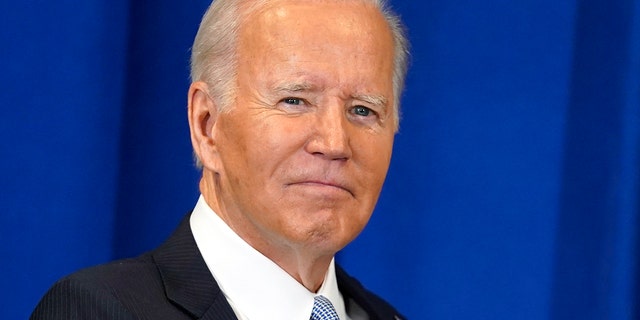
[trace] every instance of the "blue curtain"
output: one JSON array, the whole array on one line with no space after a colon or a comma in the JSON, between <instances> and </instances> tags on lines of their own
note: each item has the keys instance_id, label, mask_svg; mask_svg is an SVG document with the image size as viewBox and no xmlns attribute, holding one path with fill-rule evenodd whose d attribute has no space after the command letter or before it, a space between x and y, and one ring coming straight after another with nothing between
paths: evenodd
<instances>
[{"instance_id":1,"label":"blue curtain","mask_svg":"<svg viewBox=\"0 0 640 320\"><path fill-rule=\"evenodd\" d=\"M402 120L386 185L368 229L338 256L342 265L368 287L381 294L412 319L639 319L640 230L640 0L406 1L391 1L406 22L412 43L412 63L403 100ZM0 183L0 284L3 303L0 319L24 319L53 281L80 268L143 252L160 244L197 200L198 171L193 168L186 116L189 47L208 1L138 1L116 0L59 1L27 0L0 2L0 167L3 173Z\"/></svg>"}]
</instances>

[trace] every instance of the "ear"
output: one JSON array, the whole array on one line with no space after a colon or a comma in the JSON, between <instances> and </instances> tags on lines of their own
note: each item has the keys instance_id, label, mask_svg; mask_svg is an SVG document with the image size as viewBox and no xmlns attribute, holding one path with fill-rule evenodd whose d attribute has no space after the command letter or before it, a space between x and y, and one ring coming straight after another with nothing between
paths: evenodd
<instances>
[{"instance_id":1,"label":"ear","mask_svg":"<svg viewBox=\"0 0 640 320\"><path fill-rule=\"evenodd\" d=\"M200 81L191 83L188 93L188 118L190 130L190 135L194 152L198 157L204 168L208 169L214 172L218 172L220 161L214 134L215 124L218 114L217 107L214 101L210 98L208 85Z\"/></svg>"}]
</instances>

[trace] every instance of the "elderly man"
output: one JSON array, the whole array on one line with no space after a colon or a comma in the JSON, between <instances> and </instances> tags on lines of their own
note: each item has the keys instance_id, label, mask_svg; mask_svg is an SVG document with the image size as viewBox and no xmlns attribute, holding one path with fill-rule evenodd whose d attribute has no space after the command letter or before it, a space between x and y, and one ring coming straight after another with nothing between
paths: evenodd
<instances>
[{"instance_id":1,"label":"elderly man","mask_svg":"<svg viewBox=\"0 0 640 320\"><path fill-rule=\"evenodd\" d=\"M406 43L399 21L379 0L298 0L248 1L219 0L212 4L204 17L194 43L192 57L192 82L188 95L188 116L192 144L203 172L200 184L201 196L192 212L167 242L155 250L140 257L83 270L60 281L46 294L32 315L33 319L302 319L401 319L390 305L366 290L334 263L334 255L357 236L369 220L380 192L389 165L394 137L398 124L398 102L406 67Z\"/></svg>"}]
</instances>

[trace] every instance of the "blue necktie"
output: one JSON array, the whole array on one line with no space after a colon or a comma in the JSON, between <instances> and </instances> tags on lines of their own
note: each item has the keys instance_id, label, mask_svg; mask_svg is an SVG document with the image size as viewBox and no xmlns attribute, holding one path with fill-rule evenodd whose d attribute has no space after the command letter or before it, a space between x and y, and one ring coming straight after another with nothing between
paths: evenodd
<instances>
[{"instance_id":1,"label":"blue necktie","mask_svg":"<svg viewBox=\"0 0 640 320\"><path fill-rule=\"evenodd\" d=\"M326 297L319 295L314 298L314 303L312 312L310 320L340 320L335 309L330 301Z\"/></svg>"}]
</instances>

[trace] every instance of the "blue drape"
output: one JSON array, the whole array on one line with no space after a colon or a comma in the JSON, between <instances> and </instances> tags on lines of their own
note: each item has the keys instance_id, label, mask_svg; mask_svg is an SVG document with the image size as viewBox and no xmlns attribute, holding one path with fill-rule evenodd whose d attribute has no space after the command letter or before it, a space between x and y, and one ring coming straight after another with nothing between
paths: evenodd
<instances>
[{"instance_id":1,"label":"blue drape","mask_svg":"<svg viewBox=\"0 0 640 320\"><path fill-rule=\"evenodd\" d=\"M406 21L412 43L412 63L403 100L402 120L386 185L368 229L338 256L343 266L367 286L388 299L412 319L640 319L639 300L640 206L640 0L391 1ZM83 267L138 254L160 244L197 200L198 171L193 167L186 115L189 47L208 2L103 0L61 1L26 0L0 2L0 140L0 209L0 285L2 293L1 319L24 319L54 280Z\"/></svg>"}]
</instances>

